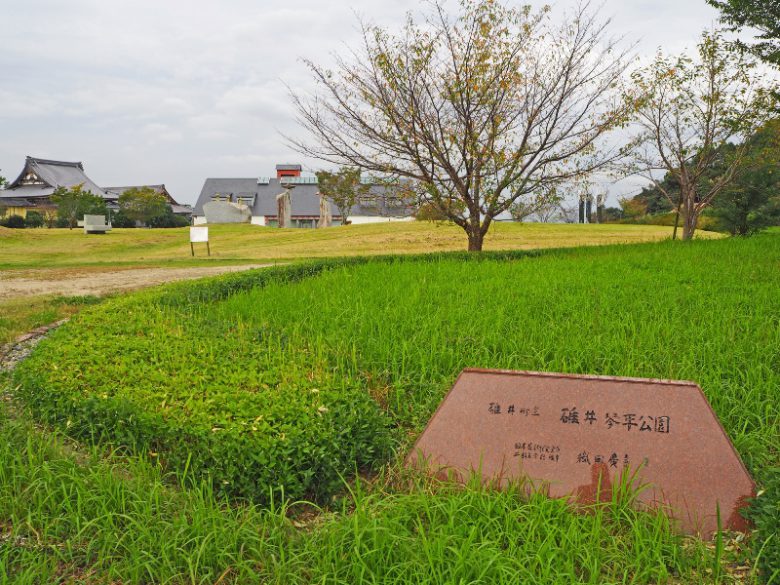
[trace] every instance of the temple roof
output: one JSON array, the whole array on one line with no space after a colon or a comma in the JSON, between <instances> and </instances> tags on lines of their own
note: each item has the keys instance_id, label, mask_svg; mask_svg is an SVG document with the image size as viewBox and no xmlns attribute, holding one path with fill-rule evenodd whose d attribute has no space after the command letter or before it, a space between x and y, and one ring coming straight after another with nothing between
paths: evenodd
<instances>
[{"instance_id":1,"label":"temple roof","mask_svg":"<svg viewBox=\"0 0 780 585\"><path fill-rule=\"evenodd\" d=\"M173 198L167 190L164 184L160 184L156 185L141 185L127 186L105 187L104 189L107 193L109 198L113 199L117 199L121 194L130 189L134 189L149 188L165 196L168 201L171 205L180 205Z\"/></svg>"},{"instance_id":2,"label":"temple roof","mask_svg":"<svg viewBox=\"0 0 780 585\"><path fill-rule=\"evenodd\" d=\"M64 187L68 188L78 185L83 185L84 190L105 198L107 194L85 174L82 162L68 162L43 159L27 156L24 167L17 179L11 183L3 193L2 197L43 197L51 195L57 187Z\"/></svg>"}]
</instances>

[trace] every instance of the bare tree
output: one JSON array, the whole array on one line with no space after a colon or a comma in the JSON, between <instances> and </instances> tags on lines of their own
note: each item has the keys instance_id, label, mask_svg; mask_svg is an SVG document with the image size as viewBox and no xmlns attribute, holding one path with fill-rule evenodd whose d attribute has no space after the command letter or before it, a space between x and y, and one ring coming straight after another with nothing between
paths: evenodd
<instances>
[{"instance_id":1,"label":"bare tree","mask_svg":"<svg viewBox=\"0 0 780 585\"><path fill-rule=\"evenodd\" d=\"M349 224L349 218L352 208L368 196L371 188L370 184L361 183L361 172L359 168L343 167L336 172L322 171L316 172L320 195L333 202L338 209L341 216L343 225Z\"/></svg>"},{"instance_id":2,"label":"bare tree","mask_svg":"<svg viewBox=\"0 0 780 585\"><path fill-rule=\"evenodd\" d=\"M576 223L578 219L578 206L572 205L568 205L565 201L561 201L558 205L556 211L556 218L566 223Z\"/></svg>"},{"instance_id":3,"label":"bare tree","mask_svg":"<svg viewBox=\"0 0 780 585\"><path fill-rule=\"evenodd\" d=\"M640 130L634 151L627 166L629 173L644 177L653 183L683 217L683 240L689 240L693 237L701 213L732 180L743 163L747 149L746 138L771 115L770 93L762 84L762 75L754 70L755 62L751 57L728 46L717 32L704 32L695 60L686 55L670 58L659 53L654 62L634 75L637 104L637 123ZM679 195L669 191L662 178L665 173L670 174L679 186ZM712 174L716 165L721 169L717 175ZM735 148L725 148L732 142L737 143ZM675 222L674 238L678 230Z\"/></svg>"},{"instance_id":4,"label":"bare tree","mask_svg":"<svg viewBox=\"0 0 780 585\"><path fill-rule=\"evenodd\" d=\"M555 209L557 205L561 200L561 196L558 193L558 189L554 187L550 187L527 198L519 198L509 206L509 211L514 221L521 222L527 218L534 215L538 216L542 210L548 208Z\"/></svg>"},{"instance_id":5,"label":"bare tree","mask_svg":"<svg viewBox=\"0 0 780 585\"><path fill-rule=\"evenodd\" d=\"M550 223L555 222L561 219L561 211L562 201L557 201L545 204L538 209L535 214L536 219L541 223Z\"/></svg>"},{"instance_id":6,"label":"bare tree","mask_svg":"<svg viewBox=\"0 0 780 585\"><path fill-rule=\"evenodd\" d=\"M619 155L619 149L602 147L602 138L615 127L625 122L632 106L615 90L628 65L628 52L606 36L607 21L597 20L586 3L556 27L551 23L548 8L533 13L530 7L513 8L497 0L461 0L461 13L453 17L437 2L421 24L410 18L397 36L375 26L363 25L363 44L346 58L339 58L333 71L306 60L319 88L314 94L292 94L301 124L313 135L313 142L290 141L300 152L332 163L352 165L373 172L407 178L425 185L425 197L468 233L468 250L479 251L494 218L519 199L600 169Z\"/></svg>"}]
</instances>

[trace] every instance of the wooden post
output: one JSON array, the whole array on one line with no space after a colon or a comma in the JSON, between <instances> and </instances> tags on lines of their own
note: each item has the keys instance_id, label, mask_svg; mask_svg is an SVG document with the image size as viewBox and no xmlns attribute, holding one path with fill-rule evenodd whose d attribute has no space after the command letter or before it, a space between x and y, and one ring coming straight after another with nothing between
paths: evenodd
<instances>
[{"instance_id":1,"label":"wooden post","mask_svg":"<svg viewBox=\"0 0 780 585\"><path fill-rule=\"evenodd\" d=\"M194 258L195 253L194 255L194 245L191 241L190 243L191 247L191 254Z\"/></svg>"}]
</instances>

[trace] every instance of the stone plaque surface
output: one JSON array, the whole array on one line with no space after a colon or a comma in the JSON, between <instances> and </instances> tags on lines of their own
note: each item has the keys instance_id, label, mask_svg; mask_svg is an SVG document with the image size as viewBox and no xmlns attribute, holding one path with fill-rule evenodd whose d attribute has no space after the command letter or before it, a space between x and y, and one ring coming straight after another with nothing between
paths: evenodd
<instances>
[{"instance_id":1,"label":"stone plaque surface","mask_svg":"<svg viewBox=\"0 0 780 585\"><path fill-rule=\"evenodd\" d=\"M724 529L745 530L746 523L738 511L753 494L756 487L699 387L695 383L628 378L616 378L540 373L465 369L422 433L407 461L409 465L429 465L432 470L448 470L461 478L477 470L483 477L505 481L524 477L553 497L567 497L585 504L610 498L612 486L634 475L634 484L647 486L639 493L639 501L653 507L664 507L684 532L709 537L717 530L718 505Z\"/></svg>"}]
</instances>

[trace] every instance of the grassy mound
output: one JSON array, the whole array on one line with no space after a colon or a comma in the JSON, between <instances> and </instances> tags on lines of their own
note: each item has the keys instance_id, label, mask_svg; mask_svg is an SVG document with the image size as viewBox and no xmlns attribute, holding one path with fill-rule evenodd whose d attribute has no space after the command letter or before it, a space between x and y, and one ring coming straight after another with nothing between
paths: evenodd
<instances>
[{"instance_id":1,"label":"grassy mound","mask_svg":"<svg viewBox=\"0 0 780 585\"><path fill-rule=\"evenodd\" d=\"M63 428L72 436L98 441L107 439L116 445L158 459L164 467L211 479L219 491L264 502L281 495L321 499L342 485L341 475L386 460L390 452L388 422L375 402L352 381L330 372L310 370L308 363L287 362L284 336L254 332L250 342L232 324L213 321L206 308L237 289L262 286L269 281L289 282L323 270L323 264L263 273L244 274L198 287L176 286L163 295L150 293L114 300L84 312L70 325L57 332L16 371L19 393L39 418Z\"/></svg>"},{"instance_id":2,"label":"grassy mound","mask_svg":"<svg viewBox=\"0 0 780 585\"><path fill-rule=\"evenodd\" d=\"M365 486L358 482L338 509L311 522L299 507L227 506L204 484L183 491L142 458L106 457L96 450L76 451L55 432L41 432L19 417L8 419L0 401L0 583L152 583L233 584L454 583L616 583L701 582L706 574L723 573L743 560L729 548L721 559L704 545L683 542L668 530L664 518L641 514L618 502L603 505L584 515L571 512L563 502L536 497L530 500L513 492L490 493L473 484L464 490L438 485L434 491L420 480L400 493L385 485Z\"/></svg>"},{"instance_id":3,"label":"grassy mound","mask_svg":"<svg viewBox=\"0 0 780 585\"><path fill-rule=\"evenodd\" d=\"M17 372L18 393L39 416L79 436L99 437L160 459L169 468L212 479L218 488L263 502L274 489L292 496L328 496L338 484L338 475L386 462L393 438L404 447L417 435L459 371L468 366L697 380L747 465L760 482L766 482L771 469L780 467L780 406L777 399L780 382L780 237L768 235L751 239L567 250L530 255L514 254L322 263L218 279L210 285L188 284L108 302L88 310L47 340Z\"/></svg>"}]
</instances>

